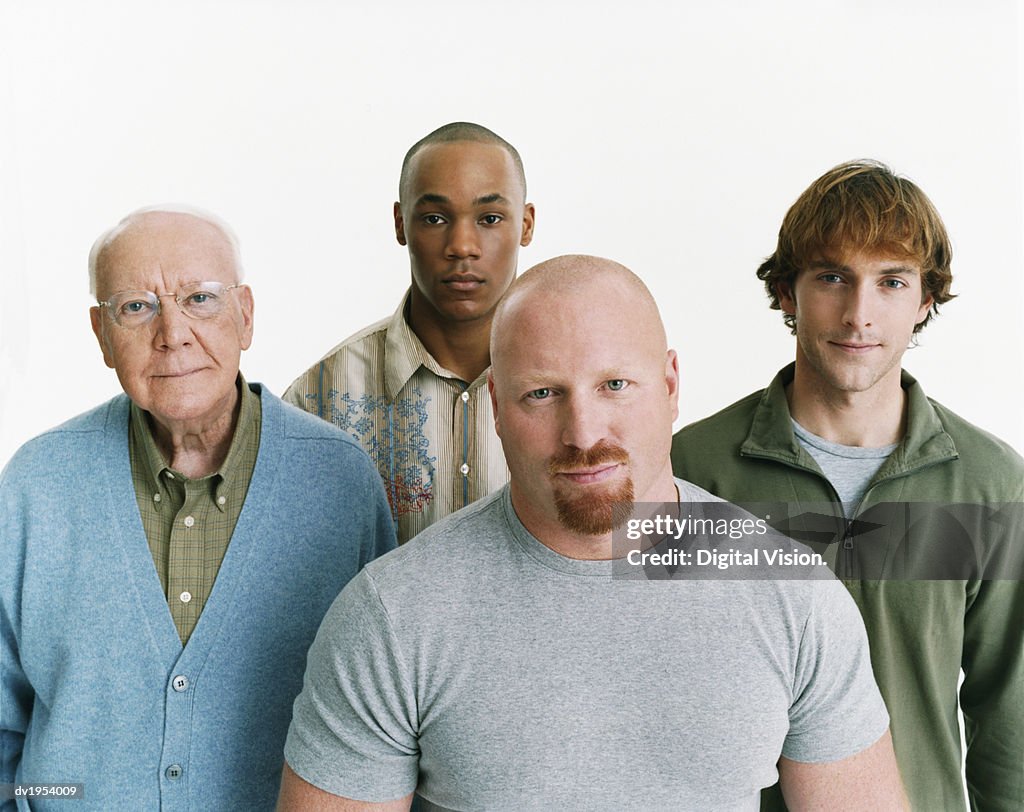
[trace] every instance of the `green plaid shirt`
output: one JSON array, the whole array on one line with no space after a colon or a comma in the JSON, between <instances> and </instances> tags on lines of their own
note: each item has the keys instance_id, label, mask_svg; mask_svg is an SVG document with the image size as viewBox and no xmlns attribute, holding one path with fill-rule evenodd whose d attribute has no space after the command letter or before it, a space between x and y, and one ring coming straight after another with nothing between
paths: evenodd
<instances>
[{"instance_id":1,"label":"green plaid shirt","mask_svg":"<svg viewBox=\"0 0 1024 812\"><path fill-rule=\"evenodd\" d=\"M211 591L246 496L258 453L261 424L261 407L259 399L248 387L243 377L239 375L241 402L237 424L227 456L218 471L200 479L190 479L168 467L154 440L146 412L132 404L129 431L129 450L133 482L142 522L160 582L168 601L170 612L183 644L187 642L200 616Z\"/></svg>"}]
</instances>

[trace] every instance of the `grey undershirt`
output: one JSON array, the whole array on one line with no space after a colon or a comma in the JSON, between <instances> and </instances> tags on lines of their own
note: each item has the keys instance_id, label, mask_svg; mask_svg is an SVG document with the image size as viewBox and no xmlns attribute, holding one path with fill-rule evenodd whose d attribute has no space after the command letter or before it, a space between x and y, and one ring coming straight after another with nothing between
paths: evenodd
<instances>
[{"instance_id":1,"label":"grey undershirt","mask_svg":"<svg viewBox=\"0 0 1024 812\"><path fill-rule=\"evenodd\" d=\"M898 447L899 443L873 448L850 446L832 442L811 433L791 418L794 433L802 447L812 456L837 492L847 518L851 518L856 512L872 479L892 452Z\"/></svg>"}]
</instances>

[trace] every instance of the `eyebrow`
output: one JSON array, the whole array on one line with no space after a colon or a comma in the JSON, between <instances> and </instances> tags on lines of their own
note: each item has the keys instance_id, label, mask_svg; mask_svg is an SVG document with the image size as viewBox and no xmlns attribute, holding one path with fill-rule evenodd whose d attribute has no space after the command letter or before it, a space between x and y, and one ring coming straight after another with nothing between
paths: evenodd
<instances>
[{"instance_id":1,"label":"eyebrow","mask_svg":"<svg viewBox=\"0 0 1024 812\"><path fill-rule=\"evenodd\" d=\"M560 388L566 386L565 381L557 374L540 369L526 371L518 375L508 377L514 386L528 390L539 388ZM627 380L631 378L631 373L621 366L617 366L604 369L594 375L594 380L603 381L620 379ZM632 375L636 376L635 370Z\"/></svg>"},{"instance_id":2,"label":"eyebrow","mask_svg":"<svg viewBox=\"0 0 1024 812\"><path fill-rule=\"evenodd\" d=\"M837 271L846 273L850 273L852 269L849 266L825 260L815 260L810 263L809 268L816 270L822 270ZM920 270L912 266L896 265L896 266L884 268L879 271L877 275L917 275Z\"/></svg>"},{"instance_id":3,"label":"eyebrow","mask_svg":"<svg viewBox=\"0 0 1024 812\"><path fill-rule=\"evenodd\" d=\"M494 203L510 203L505 197L498 193L493 193L491 194L482 196L474 200L474 205L486 205Z\"/></svg>"},{"instance_id":4,"label":"eyebrow","mask_svg":"<svg viewBox=\"0 0 1024 812\"><path fill-rule=\"evenodd\" d=\"M490 194L481 196L472 201L472 205L476 206L481 205L489 205L495 203L509 204L509 200L499 193L492 193ZM434 193L425 193L418 198L415 205L418 206L426 203L441 204L450 204L451 200L446 196Z\"/></svg>"}]
</instances>

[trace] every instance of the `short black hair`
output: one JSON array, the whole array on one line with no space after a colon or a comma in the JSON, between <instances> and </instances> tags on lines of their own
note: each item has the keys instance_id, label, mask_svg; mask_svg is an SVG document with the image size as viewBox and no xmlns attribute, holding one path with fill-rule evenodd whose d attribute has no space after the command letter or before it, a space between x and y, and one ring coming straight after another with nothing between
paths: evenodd
<instances>
[{"instance_id":1,"label":"short black hair","mask_svg":"<svg viewBox=\"0 0 1024 812\"><path fill-rule=\"evenodd\" d=\"M399 199L402 203L402 193L408 181L409 167L413 157L423 148L433 144L465 141L498 145L506 150L512 158L522 187L525 201L526 191L526 179L522 161L517 149L500 136L484 126L470 122L451 122L436 129L416 142L407 152L402 163L399 185Z\"/></svg>"}]
</instances>

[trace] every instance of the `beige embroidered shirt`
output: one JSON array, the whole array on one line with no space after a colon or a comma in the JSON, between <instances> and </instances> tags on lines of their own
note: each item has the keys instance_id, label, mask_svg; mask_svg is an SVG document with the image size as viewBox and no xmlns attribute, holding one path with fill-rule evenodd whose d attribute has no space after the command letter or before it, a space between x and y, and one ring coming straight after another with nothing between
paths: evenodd
<instances>
[{"instance_id":1,"label":"beige embroidered shirt","mask_svg":"<svg viewBox=\"0 0 1024 812\"><path fill-rule=\"evenodd\" d=\"M340 343L321 360L295 380L284 394L284 399L333 423L357 439L373 460L383 480L401 545L437 520L502 487L508 480L508 471L494 425L485 372L469 384L437 364L406 322L408 292L394 315L368 327Z\"/></svg>"}]
</instances>

